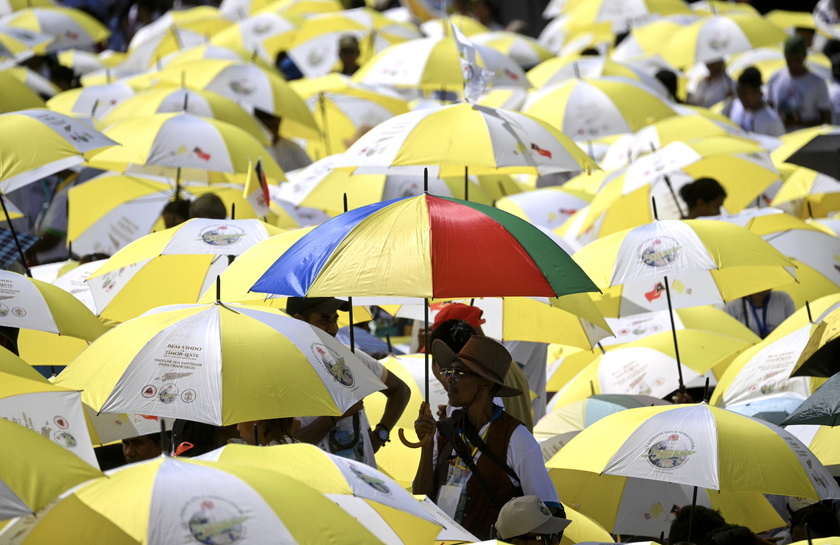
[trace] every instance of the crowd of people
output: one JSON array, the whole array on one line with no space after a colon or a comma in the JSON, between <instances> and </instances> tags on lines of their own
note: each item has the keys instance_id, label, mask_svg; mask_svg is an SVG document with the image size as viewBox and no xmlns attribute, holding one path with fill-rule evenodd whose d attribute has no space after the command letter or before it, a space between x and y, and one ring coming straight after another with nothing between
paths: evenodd
<instances>
[{"instance_id":1,"label":"crowd of people","mask_svg":"<svg viewBox=\"0 0 840 545\"><path fill-rule=\"evenodd\" d=\"M561 502L533 428L544 415L552 392L547 389L548 342L500 341L485 335L481 308L457 302L442 304L428 330L418 324L409 334L419 349L430 353L433 377L446 393L448 403L435 407L423 402L413 424L421 455L411 489L432 499L442 511L479 539L500 539L513 544L559 544L567 527L575 522ZM395 430L412 397L409 385L374 357L353 346L355 356L383 385L384 409L378 421L371 420L362 399L339 415L289 417L247 421L224 427L177 419L170 431L121 439L121 458L116 444L96 449L102 470L161 457L199 457L230 443L267 447L306 442L330 453L377 468L377 453L397 441ZM782 46L785 65L766 80L757 66L747 66L733 80L723 57L705 62L706 73L687 94L678 90L678 74L667 68L652 73L675 103L715 109L744 131L746 136L779 138L791 132L840 121L840 40L827 39L821 51L831 62L832 82L811 71L807 58L815 49L814 31L797 28ZM762 529L763 533L725 521L719 512L697 505L672 507L669 545L746 545L790 542L840 535L840 503L778 496L769 498L788 526ZM67 245L68 191L104 171L86 168L62 171L5 196L25 213L17 228L41 237L26 253L27 267L70 259L83 263L110 257L103 254L75 255ZM123 53L137 32L172 10L183 9L179 0L66 0L63 4L81 9L104 23L111 32L105 47ZM793 298L783 290L762 290L727 302L722 310L764 340L797 311ZM335 338L339 332L339 319L352 308L348 301L331 297L289 297L284 312ZM693 220L720 216L728 191L715 177L698 176L675 191L687 209L682 219ZM312 165L312 159L299 141L281 136L282 117L256 108L252 114L271 136L265 151L288 173ZM194 218L226 219L231 215L224 201L212 192L190 200L178 195L161 210L161 221L167 230ZM521 20L503 26L496 2L481 0L452 2L451 13L476 20L490 30L523 30ZM25 66L48 78L63 91L81 86L80 79L53 54L26 59ZM347 34L338 38L335 73L348 77L360 70L362 49L356 35ZM281 51L273 67L289 81L305 77L292 58ZM834 2L821 2L816 14L830 24L840 23ZM17 354L17 330L1 328L0 344ZM693 395L681 387L662 398L677 403L694 403ZM604 51L594 44L580 56L604 56ZM401 5L395 1L375 4L381 10ZM665 536L631 536L640 540L661 539ZM356 139L372 127L360 126ZM614 46L628 35L618 33Z\"/></svg>"}]
</instances>

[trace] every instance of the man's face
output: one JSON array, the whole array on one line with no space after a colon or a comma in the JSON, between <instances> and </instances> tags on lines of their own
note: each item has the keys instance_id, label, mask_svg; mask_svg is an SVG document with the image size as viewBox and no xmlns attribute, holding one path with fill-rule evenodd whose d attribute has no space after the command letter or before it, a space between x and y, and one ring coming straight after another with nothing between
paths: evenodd
<instances>
[{"instance_id":1,"label":"man's face","mask_svg":"<svg viewBox=\"0 0 840 545\"><path fill-rule=\"evenodd\" d=\"M311 325L320 329L332 336L335 337L338 331L338 319L339 317L337 312L328 313L312 312L308 316L308 318L298 315L296 317L300 316L305 321Z\"/></svg>"},{"instance_id":2,"label":"man's face","mask_svg":"<svg viewBox=\"0 0 840 545\"><path fill-rule=\"evenodd\" d=\"M126 462L131 463L137 462L154 458L161 455L161 449L158 443L147 436L141 436L137 437L124 439L122 441L123 454Z\"/></svg>"},{"instance_id":3,"label":"man's face","mask_svg":"<svg viewBox=\"0 0 840 545\"><path fill-rule=\"evenodd\" d=\"M785 56L787 66L790 74L794 75L798 75L804 73L805 69L805 65L806 55L798 53L790 53Z\"/></svg>"},{"instance_id":4,"label":"man's face","mask_svg":"<svg viewBox=\"0 0 840 545\"><path fill-rule=\"evenodd\" d=\"M454 361L451 368L456 374L448 379L444 373L444 380L447 385L448 395L450 406L466 408L475 399L479 391L484 385L484 379L463 366L459 361Z\"/></svg>"},{"instance_id":5,"label":"man's face","mask_svg":"<svg viewBox=\"0 0 840 545\"><path fill-rule=\"evenodd\" d=\"M762 100L762 95L760 89L756 89L752 87L741 85L739 85L737 89L738 98L746 110L756 110L761 106Z\"/></svg>"}]
</instances>

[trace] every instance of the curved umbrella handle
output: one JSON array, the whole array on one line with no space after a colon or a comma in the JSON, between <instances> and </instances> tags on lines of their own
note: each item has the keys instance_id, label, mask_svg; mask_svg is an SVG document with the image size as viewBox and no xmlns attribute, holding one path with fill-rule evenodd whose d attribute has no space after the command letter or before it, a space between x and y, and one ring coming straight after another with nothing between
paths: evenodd
<instances>
[{"instance_id":1,"label":"curved umbrella handle","mask_svg":"<svg viewBox=\"0 0 840 545\"><path fill-rule=\"evenodd\" d=\"M403 428L399 428L398 433L400 441L406 446L410 448L420 448L426 444L431 439L431 434L426 435L421 441L415 442L410 441L406 438L405 433Z\"/></svg>"}]
</instances>

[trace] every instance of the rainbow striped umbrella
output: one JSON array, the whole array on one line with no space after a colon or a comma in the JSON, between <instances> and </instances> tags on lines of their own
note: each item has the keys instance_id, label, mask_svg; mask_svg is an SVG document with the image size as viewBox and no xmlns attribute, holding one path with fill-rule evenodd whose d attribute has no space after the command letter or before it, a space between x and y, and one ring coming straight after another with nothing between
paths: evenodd
<instances>
[{"instance_id":1,"label":"rainbow striped umbrella","mask_svg":"<svg viewBox=\"0 0 840 545\"><path fill-rule=\"evenodd\" d=\"M424 194L417 196L382 202L349 211L326 222L303 237L279 258L252 287L251 291L293 296L411 297L430 298L523 296L557 297L562 295L599 290L581 268L549 237L526 221L490 206L456 199Z\"/></svg>"}]
</instances>

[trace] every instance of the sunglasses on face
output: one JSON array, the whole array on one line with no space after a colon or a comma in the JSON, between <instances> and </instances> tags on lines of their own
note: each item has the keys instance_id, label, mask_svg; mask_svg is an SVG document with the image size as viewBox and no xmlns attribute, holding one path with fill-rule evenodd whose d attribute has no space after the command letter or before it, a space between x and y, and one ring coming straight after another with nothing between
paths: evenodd
<instances>
[{"instance_id":1,"label":"sunglasses on face","mask_svg":"<svg viewBox=\"0 0 840 545\"><path fill-rule=\"evenodd\" d=\"M477 376L476 373L469 372L463 369L455 368L449 368L445 369L441 369L441 374L445 380L452 380L455 382L459 382L464 375L468 375Z\"/></svg>"}]
</instances>

